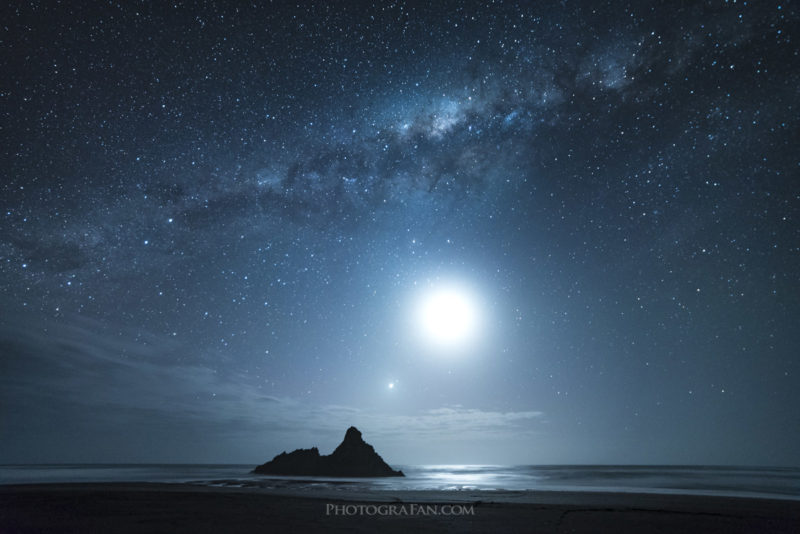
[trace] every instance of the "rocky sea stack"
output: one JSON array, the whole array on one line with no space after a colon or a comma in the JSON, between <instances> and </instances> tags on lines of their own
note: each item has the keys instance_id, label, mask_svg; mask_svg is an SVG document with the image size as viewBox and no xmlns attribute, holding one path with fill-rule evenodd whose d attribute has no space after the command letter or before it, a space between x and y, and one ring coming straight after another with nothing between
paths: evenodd
<instances>
[{"instance_id":1,"label":"rocky sea stack","mask_svg":"<svg viewBox=\"0 0 800 534\"><path fill-rule=\"evenodd\" d=\"M344 439L331 455L321 456L316 446L310 449L298 449L290 453L283 452L272 460L255 468L253 473L260 474L306 476L361 477L377 477L404 476L401 470L395 471L375 452L374 448L363 440L360 431L354 427L350 427L347 431Z\"/></svg>"}]
</instances>

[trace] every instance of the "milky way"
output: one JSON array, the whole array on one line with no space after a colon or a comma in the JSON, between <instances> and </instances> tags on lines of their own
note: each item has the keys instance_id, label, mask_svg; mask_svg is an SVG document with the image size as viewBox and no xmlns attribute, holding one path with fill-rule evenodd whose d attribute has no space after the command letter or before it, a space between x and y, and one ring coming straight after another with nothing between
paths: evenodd
<instances>
[{"instance_id":1,"label":"milky way","mask_svg":"<svg viewBox=\"0 0 800 534\"><path fill-rule=\"evenodd\" d=\"M2 29L0 236L0 424L0 461L257 461L309 439L328 449L351 423L369 433L376 447L399 462L799 464L798 285L800 274L798 119L800 61L793 27L797 7L787 2L626 3L436 3L435 8L395 2L229 7L203 4L21 5L9 8ZM452 279L467 283L481 295L486 334L463 358L441 358L412 340L408 316L414 294Z\"/></svg>"}]
</instances>

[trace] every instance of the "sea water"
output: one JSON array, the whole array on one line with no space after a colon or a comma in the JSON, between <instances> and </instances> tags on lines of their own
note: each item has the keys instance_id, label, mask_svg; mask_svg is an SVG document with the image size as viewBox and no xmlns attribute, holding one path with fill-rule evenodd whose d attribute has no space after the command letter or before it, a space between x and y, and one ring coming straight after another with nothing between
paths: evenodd
<instances>
[{"instance_id":1,"label":"sea water","mask_svg":"<svg viewBox=\"0 0 800 534\"><path fill-rule=\"evenodd\" d=\"M403 470L406 477L374 478L341 478L266 476L252 474L253 465L229 464L77 464L73 465L0 465L0 484L99 482L135 482L180 483L217 487L234 487L271 490L287 489L312 492L316 489L344 491L407 490L478 491L599 491L764 497L800 500L800 468L776 467L687 466L614 466L558 465L536 466L462 465L421 465L393 466Z\"/></svg>"}]
</instances>

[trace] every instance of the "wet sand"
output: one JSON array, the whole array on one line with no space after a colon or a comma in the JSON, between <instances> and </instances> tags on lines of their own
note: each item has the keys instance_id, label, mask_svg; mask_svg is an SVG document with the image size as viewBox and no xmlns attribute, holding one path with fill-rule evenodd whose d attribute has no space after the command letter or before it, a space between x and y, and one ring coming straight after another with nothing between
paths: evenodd
<instances>
[{"instance_id":1,"label":"wet sand","mask_svg":"<svg viewBox=\"0 0 800 534\"><path fill-rule=\"evenodd\" d=\"M670 532L692 533L779 533L800 531L800 501L751 498L619 493L383 491L343 494L339 492L269 492L239 488L212 488L180 484L55 484L0 486L0 533L138 533L367 532L509 532L576 533L605 532L628 533Z\"/></svg>"}]
</instances>

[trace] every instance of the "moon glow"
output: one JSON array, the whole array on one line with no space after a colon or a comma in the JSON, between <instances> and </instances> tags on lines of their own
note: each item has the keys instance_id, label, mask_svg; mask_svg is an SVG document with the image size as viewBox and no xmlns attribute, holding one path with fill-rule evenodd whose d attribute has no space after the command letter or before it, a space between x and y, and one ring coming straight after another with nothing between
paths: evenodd
<instances>
[{"instance_id":1,"label":"moon glow","mask_svg":"<svg viewBox=\"0 0 800 534\"><path fill-rule=\"evenodd\" d=\"M479 308L476 300L468 290L457 287L443 287L433 289L422 297L417 312L417 319L420 330L427 343L437 348L451 349L463 347L475 338L480 322Z\"/></svg>"}]
</instances>

